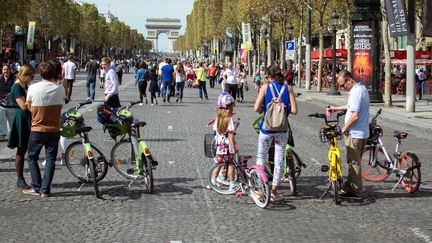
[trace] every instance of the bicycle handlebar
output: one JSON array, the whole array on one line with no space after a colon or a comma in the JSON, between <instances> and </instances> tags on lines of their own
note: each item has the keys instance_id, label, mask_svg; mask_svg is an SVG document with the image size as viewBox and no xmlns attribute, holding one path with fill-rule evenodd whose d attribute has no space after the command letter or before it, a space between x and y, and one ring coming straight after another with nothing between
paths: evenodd
<instances>
[{"instance_id":1,"label":"bicycle handlebar","mask_svg":"<svg viewBox=\"0 0 432 243\"><path fill-rule=\"evenodd\" d=\"M381 115L382 111L382 109L380 108L375 115L371 120L371 123L376 123L376 119Z\"/></svg>"},{"instance_id":2,"label":"bicycle handlebar","mask_svg":"<svg viewBox=\"0 0 432 243\"><path fill-rule=\"evenodd\" d=\"M141 103L141 101L134 101L136 102L131 102L128 104L119 108L116 113L117 116L119 116L119 113L120 111L125 109L128 110L135 105Z\"/></svg>"}]
</instances>

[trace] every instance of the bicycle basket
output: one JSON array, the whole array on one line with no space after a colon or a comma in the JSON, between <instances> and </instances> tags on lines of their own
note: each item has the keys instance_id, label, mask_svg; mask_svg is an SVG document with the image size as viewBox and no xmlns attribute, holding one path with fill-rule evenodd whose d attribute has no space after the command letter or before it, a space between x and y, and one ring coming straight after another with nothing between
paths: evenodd
<instances>
[{"instance_id":1,"label":"bicycle basket","mask_svg":"<svg viewBox=\"0 0 432 243\"><path fill-rule=\"evenodd\" d=\"M84 121L82 114L76 111L71 111L73 112L66 112L61 115L61 136L68 138L73 137L77 135L77 133L76 129L81 126L83 125Z\"/></svg>"},{"instance_id":2,"label":"bicycle basket","mask_svg":"<svg viewBox=\"0 0 432 243\"><path fill-rule=\"evenodd\" d=\"M319 134L320 140L322 143L326 143L330 141L329 138L333 132L335 137L339 140L342 138L342 134L341 130L339 126L337 126L333 128L329 127L321 128Z\"/></svg>"},{"instance_id":3,"label":"bicycle basket","mask_svg":"<svg viewBox=\"0 0 432 243\"><path fill-rule=\"evenodd\" d=\"M117 117L116 114L118 108L111 108L103 104L100 104L97 109L97 121L104 125L104 131L106 129L112 138L116 138L117 136L122 135L127 133L129 129L129 125L128 123L131 118L132 120L132 113L128 111L124 110L120 111L120 117Z\"/></svg>"},{"instance_id":4,"label":"bicycle basket","mask_svg":"<svg viewBox=\"0 0 432 243\"><path fill-rule=\"evenodd\" d=\"M206 157L209 158L214 158L216 155L216 144L215 135L213 134L205 134L204 137L204 152Z\"/></svg>"}]
</instances>

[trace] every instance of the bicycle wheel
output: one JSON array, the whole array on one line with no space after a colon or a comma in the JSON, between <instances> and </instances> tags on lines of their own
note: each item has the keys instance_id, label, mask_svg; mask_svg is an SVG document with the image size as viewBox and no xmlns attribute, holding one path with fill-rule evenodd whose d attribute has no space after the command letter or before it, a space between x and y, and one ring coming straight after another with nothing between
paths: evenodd
<instances>
[{"instance_id":1,"label":"bicycle wheel","mask_svg":"<svg viewBox=\"0 0 432 243\"><path fill-rule=\"evenodd\" d=\"M373 147L365 147L362 154L367 155L362 157L361 166L362 176L365 180L372 181L381 181L389 177L390 173L390 171L384 168L388 167L387 165L386 167L387 160L383 151L381 147L376 156L376 162L374 166L371 165L371 162L373 154Z\"/></svg>"},{"instance_id":2,"label":"bicycle wheel","mask_svg":"<svg viewBox=\"0 0 432 243\"><path fill-rule=\"evenodd\" d=\"M292 154L290 159L288 155L286 156L287 170L286 179L287 177L288 181L290 188L291 195L296 195L297 193L297 187L296 174L294 157Z\"/></svg>"},{"instance_id":3,"label":"bicycle wheel","mask_svg":"<svg viewBox=\"0 0 432 243\"><path fill-rule=\"evenodd\" d=\"M302 167L306 168L306 166L302 161L297 153L293 150L290 151L292 152L294 157L295 172L295 176L296 180L300 175L301 173L301 169Z\"/></svg>"},{"instance_id":4,"label":"bicycle wheel","mask_svg":"<svg viewBox=\"0 0 432 243\"><path fill-rule=\"evenodd\" d=\"M237 181L236 176L238 172L236 168L233 164L223 163L217 163L212 166L209 170L208 177L208 184L212 190L213 190L220 194L224 195L228 195L236 193L238 191L239 187L235 188L235 189L230 191L229 189L230 185L230 181L228 178L228 172L229 170L233 170L235 175L234 180ZM216 179L211 179L214 178Z\"/></svg>"},{"instance_id":5,"label":"bicycle wheel","mask_svg":"<svg viewBox=\"0 0 432 243\"><path fill-rule=\"evenodd\" d=\"M145 166L145 173L144 173L146 180L146 186L148 193L153 194L154 192L154 183L153 174L152 169L153 171L152 164L152 160L154 160L150 157L146 158L143 153L142 155L142 159L143 163Z\"/></svg>"},{"instance_id":6,"label":"bicycle wheel","mask_svg":"<svg viewBox=\"0 0 432 243\"><path fill-rule=\"evenodd\" d=\"M91 159L88 164L89 164L90 175L91 175L92 180L94 188L96 198L101 198L101 197L98 185L97 174L98 174L96 170L95 169L95 159Z\"/></svg>"},{"instance_id":7,"label":"bicycle wheel","mask_svg":"<svg viewBox=\"0 0 432 243\"><path fill-rule=\"evenodd\" d=\"M249 184L250 188L250 195L254 201L257 206L261 208L265 208L269 205L270 201L270 188L268 184L264 182L259 172L255 169L251 169L250 172L250 176L248 179Z\"/></svg>"},{"instance_id":8,"label":"bicycle wheel","mask_svg":"<svg viewBox=\"0 0 432 243\"><path fill-rule=\"evenodd\" d=\"M411 168L409 172L405 175L401 183L404 189L408 192L413 193L417 191L419 189L421 181L421 177L420 164L418 157L414 154L408 152L403 154L400 160L398 161L397 166L398 169L406 169Z\"/></svg>"},{"instance_id":9,"label":"bicycle wheel","mask_svg":"<svg viewBox=\"0 0 432 243\"><path fill-rule=\"evenodd\" d=\"M128 179L135 179L139 176L136 173L136 157L133 149L132 144L130 139L126 139L118 142L114 145L111 151L111 162L117 172L123 176Z\"/></svg>"},{"instance_id":10,"label":"bicycle wheel","mask_svg":"<svg viewBox=\"0 0 432 243\"><path fill-rule=\"evenodd\" d=\"M91 177L88 166L86 153L81 141L75 141L68 146L65 153L65 163L67 168L74 177L83 182L92 182L93 180ZM106 176L108 169L108 161L102 151L101 151L92 144L91 143L91 148L93 153L93 157L96 158L97 163L95 163L96 167L95 168L97 172L97 181L101 180Z\"/></svg>"}]
</instances>

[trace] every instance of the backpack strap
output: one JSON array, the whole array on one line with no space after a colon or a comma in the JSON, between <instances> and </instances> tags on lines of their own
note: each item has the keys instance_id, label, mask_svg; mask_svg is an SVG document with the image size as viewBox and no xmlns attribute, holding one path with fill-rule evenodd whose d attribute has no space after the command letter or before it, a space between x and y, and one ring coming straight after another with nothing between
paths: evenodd
<instances>
[{"instance_id":1,"label":"backpack strap","mask_svg":"<svg viewBox=\"0 0 432 243\"><path fill-rule=\"evenodd\" d=\"M272 99L276 97L274 90L273 83L269 85L272 96Z\"/></svg>"},{"instance_id":2,"label":"backpack strap","mask_svg":"<svg viewBox=\"0 0 432 243\"><path fill-rule=\"evenodd\" d=\"M286 87L286 85L283 85L280 91L278 98L280 100Z\"/></svg>"}]
</instances>

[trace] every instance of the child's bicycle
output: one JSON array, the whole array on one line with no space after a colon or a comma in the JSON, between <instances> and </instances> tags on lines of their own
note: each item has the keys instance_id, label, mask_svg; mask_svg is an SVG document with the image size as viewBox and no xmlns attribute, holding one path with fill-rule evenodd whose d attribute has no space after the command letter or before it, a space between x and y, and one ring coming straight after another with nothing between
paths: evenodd
<instances>
[{"instance_id":1,"label":"child's bicycle","mask_svg":"<svg viewBox=\"0 0 432 243\"><path fill-rule=\"evenodd\" d=\"M212 158L216 163L209 169L208 178L208 183L209 187L218 193L224 195L236 194L237 197L241 197L245 195L251 196L256 205L261 208L266 208L270 202L270 188L267 183L268 181L267 177L262 167L257 165L249 167L247 163L252 157L250 156L242 156L231 154L224 155L222 162L217 161L215 153L215 141L209 139L210 134L205 137L205 149L206 157ZM230 182L228 176L228 171L233 171L234 177L233 179L237 185L234 189L230 190ZM212 183L213 173L217 174L216 184ZM236 130L239 125L239 121L235 124ZM214 121L213 119L208 125L212 124Z\"/></svg>"},{"instance_id":2,"label":"child's bicycle","mask_svg":"<svg viewBox=\"0 0 432 243\"><path fill-rule=\"evenodd\" d=\"M297 195L297 180L301 173L302 168L306 168L306 164L303 163L299 155L295 151L293 147L287 144L285 148L283 165L282 170L282 182L288 182L290 187L290 191L292 195ZM269 180L272 180L273 176L274 166L274 141L269 149L268 156L268 161L264 169L267 175ZM263 117L264 116L260 116L252 125L256 133L259 134L259 124Z\"/></svg>"},{"instance_id":3,"label":"child's bicycle","mask_svg":"<svg viewBox=\"0 0 432 243\"><path fill-rule=\"evenodd\" d=\"M329 143L329 154L328 152L329 165L322 165L321 172L328 172L329 187L320 197L319 199L323 199L327 195L330 190L333 190L335 204L339 204L338 193L341 189L343 184L342 171L340 151L337 141L341 139L342 134L341 130L339 126L339 118L345 115L346 111L337 113L335 120L328 120L326 114L321 114L317 113L308 115L312 118L321 118L325 120L326 127L320 129L319 137L322 143Z\"/></svg>"},{"instance_id":4,"label":"child's bicycle","mask_svg":"<svg viewBox=\"0 0 432 243\"><path fill-rule=\"evenodd\" d=\"M68 146L65 152L65 163L67 168L71 173L75 177L82 183L78 190L79 191L85 183L93 183L96 197L101 199L101 196L98 185L98 181L102 180L106 176L108 168L108 160L103 151L99 146L92 142L90 142L88 134L93 128L85 125L83 116L78 110L85 105L93 103L90 100L86 102L80 103L66 112L62 114L62 122L61 135L64 137L73 137L78 134L80 136L80 140L72 143Z\"/></svg>"},{"instance_id":5,"label":"child's bicycle","mask_svg":"<svg viewBox=\"0 0 432 243\"><path fill-rule=\"evenodd\" d=\"M397 182L393 187L393 192L400 183L407 192L414 193L419 189L421 181L421 169L420 171L421 164L416 154L409 152L402 153L399 149L401 145L401 141L407 137L408 133L404 132L395 131L393 136L397 139L396 148L393 157L389 154L383 144L381 138L383 134L383 130L377 123L377 119L381 113L381 109L379 109L369 124L370 135L367 144L364 149L366 156L363 156L362 163L362 176L365 180L372 181L381 181L387 178L392 172L399 178Z\"/></svg>"},{"instance_id":6,"label":"child's bicycle","mask_svg":"<svg viewBox=\"0 0 432 243\"><path fill-rule=\"evenodd\" d=\"M146 122L142 121L134 120L132 113L128 110L133 106L140 103L138 100L120 108L116 111L116 115L119 119L118 130L115 135L120 135L121 137L119 141L114 145L111 151L111 163L118 172L124 177L132 180L129 187L137 180L143 179L148 193L152 194L154 191L154 186L153 169L156 169L158 162L153 157L147 144L140 136L140 127L146 126ZM111 133L113 132L114 127L110 127Z\"/></svg>"}]
</instances>

